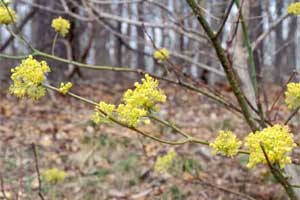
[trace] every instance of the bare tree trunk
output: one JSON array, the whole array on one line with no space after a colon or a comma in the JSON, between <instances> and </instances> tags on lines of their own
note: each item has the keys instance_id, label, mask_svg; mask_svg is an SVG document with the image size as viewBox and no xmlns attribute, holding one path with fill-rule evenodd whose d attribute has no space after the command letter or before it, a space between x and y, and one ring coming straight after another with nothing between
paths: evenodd
<instances>
[{"instance_id":1,"label":"bare tree trunk","mask_svg":"<svg viewBox=\"0 0 300 200\"><path fill-rule=\"evenodd\" d=\"M116 37L115 39L115 43L116 59L116 65L119 67L123 66L122 65L122 39L120 37ZM118 33L122 33L122 22L117 22L117 31ZM121 15L123 8L121 4L120 3L117 8L119 14L120 13Z\"/></svg>"},{"instance_id":2,"label":"bare tree trunk","mask_svg":"<svg viewBox=\"0 0 300 200\"><path fill-rule=\"evenodd\" d=\"M293 69L296 69L296 39L295 39L297 27L297 18L290 18L289 31L287 39L288 40L292 40L291 44L288 47L287 51L284 51L285 54L287 54L288 59L287 59L289 63L286 65L290 74ZM289 165L286 167L286 171L291 178L291 184L298 185L300 184L300 168L295 165ZM299 190L295 190L296 196L297 194L298 199L300 199L300 192Z\"/></svg>"},{"instance_id":3,"label":"bare tree trunk","mask_svg":"<svg viewBox=\"0 0 300 200\"><path fill-rule=\"evenodd\" d=\"M287 74L288 74L292 73L293 69L294 71L296 67L296 35L298 26L298 22L297 17L292 17L294 18L290 18L289 29L289 31L287 39L288 41L286 42L290 42L290 43L287 48L288 48L286 53L288 58L287 57L288 64L287 62L288 69Z\"/></svg>"},{"instance_id":4,"label":"bare tree trunk","mask_svg":"<svg viewBox=\"0 0 300 200\"><path fill-rule=\"evenodd\" d=\"M250 37L251 41L255 41L255 39L259 37L263 32L263 25L261 16L263 16L262 2L258 0L251 0L250 14L251 20L250 19L249 27L251 27L251 29L249 29L250 33ZM263 43L260 43L253 53L254 55L254 60L256 68L257 74L260 74L262 65L263 65L263 61L262 59L264 55Z\"/></svg>"},{"instance_id":5,"label":"bare tree trunk","mask_svg":"<svg viewBox=\"0 0 300 200\"><path fill-rule=\"evenodd\" d=\"M138 68L145 69L145 62L144 53L145 45L142 43L138 43L138 45L137 50L138 48L137 62ZM138 18L139 21L144 21L144 3L142 2L137 4ZM144 32L143 27L139 26L138 28L137 26L137 39L143 41L145 39L145 35Z\"/></svg>"},{"instance_id":6,"label":"bare tree trunk","mask_svg":"<svg viewBox=\"0 0 300 200\"><path fill-rule=\"evenodd\" d=\"M38 10L37 14L33 20L32 27L33 40L34 46L35 46L39 49L49 53L51 52L51 48L53 39L56 33L53 29L49 30L49 27L51 27L51 23L52 19L57 17L58 16L49 12L45 12L44 10ZM52 71L49 75L50 80L60 81L63 79L64 75L63 73L66 68L67 65L64 64L60 62L58 62L51 60L47 60L48 63L51 67ZM57 56L64 57L66 56L65 51L65 45L57 41L56 45L56 49L55 53ZM36 1L40 5L54 9L56 9L57 8L56 1L40 0ZM49 31L45 31L41 32L41 30L47 30Z\"/></svg>"},{"instance_id":7,"label":"bare tree trunk","mask_svg":"<svg viewBox=\"0 0 300 200\"><path fill-rule=\"evenodd\" d=\"M248 68L248 55L246 47L244 42L244 38L242 28L240 23L235 38L233 42L232 63L234 68L239 76L242 89L246 97L252 105L255 105L256 99L253 87L251 81ZM244 18L249 18L250 14L250 1L244 1L242 10ZM233 29L233 33L235 29L235 27L234 26Z\"/></svg>"},{"instance_id":8,"label":"bare tree trunk","mask_svg":"<svg viewBox=\"0 0 300 200\"><path fill-rule=\"evenodd\" d=\"M82 39L81 38L83 35L82 28L83 28L81 23L77 20L70 18L72 19L68 19L71 21L71 29L69 34L68 41L71 47L70 52L71 50L70 55L72 57L67 59L72 59L72 60L81 62L80 57L81 59L81 51L82 53L81 43ZM69 64L69 67L67 76L68 78L72 78L72 76L76 74L79 76L81 76L80 69L79 67ZM74 6L74 5L69 3L70 5L70 10L74 13L78 13L78 7ZM80 1L78 0L74 0L79 4L80 4Z\"/></svg>"},{"instance_id":9,"label":"bare tree trunk","mask_svg":"<svg viewBox=\"0 0 300 200\"><path fill-rule=\"evenodd\" d=\"M284 55L281 50L280 52L275 55L274 64L273 62L274 68L274 78L277 83L280 83L281 86L283 82L282 77L282 70L284 67L284 61L285 53L284 51ZM276 28L275 33L275 52L281 48L284 43L283 34L283 26L281 22ZM281 16L282 15L283 3L285 2L281 1L276 1L276 4L277 16Z\"/></svg>"},{"instance_id":10,"label":"bare tree trunk","mask_svg":"<svg viewBox=\"0 0 300 200\"><path fill-rule=\"evenodd\" d=\"M220 19L224 19L223 18L230 2L226 0L214 0L212 1L208 1L206 2L211 9L212 15L215 16ZM207 70L198 68L198 70L202 72L201 73L200 78L205 82L206 82L211 85L214 85L216 82L221 81L219 76L213 73L211 73ZM221 20L217 20L213 18L211 20L211 25L214 31L217 31L220 26L220 24ZM207 57L203 59L201 55L201 61L202 63L204 59L204 63L208 65L214 67L218 67L215 63L211 61L211 58ZM203 52L207 52L208 54L212 54L215 52L207 45L202 45L201 50ZM221 42L222 42L225 30L220 35L219 37ZM210 48L210 52L206 50Z\"/></svg>"}]
</instances>

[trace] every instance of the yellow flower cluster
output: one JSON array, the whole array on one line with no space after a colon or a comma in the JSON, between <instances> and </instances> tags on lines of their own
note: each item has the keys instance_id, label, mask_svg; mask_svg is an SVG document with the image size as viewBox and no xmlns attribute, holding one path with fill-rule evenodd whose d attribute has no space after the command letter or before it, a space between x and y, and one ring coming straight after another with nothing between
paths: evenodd
<instances>
[{"instance_id":1,"label":"yellow flower cluster","mask_svg":"<svg viewBox=\"0 0 300 200\"><path fill-rule=\"evenodd\" d=\"M23 97L27 95L29 97L36 100L45 95L45 89L41 84L45 79L45 74L51 70L45 61L40 62L36 60L30 55L27 59L21 61L23 62L18 66L11 70L12 73L11 78L13 82L13 83L10 87L10 92L16 96L19 97Z\"/></svg>"},{"instance_id":2,"label":"yellow flower cluster","mask_svg":"<svg viewBox=\"0 0 300 200\"><path fill-rule=\"evenodd\" d=\"M168 50L169 49L163 48L162 49L156 50L153 55L155 59L159 61L160 62L162 62L168 59L169 59L170 54Z\"/></svg>"},{"instance_id":3,"label":"yellow flower cluster","mask_svg":"<svg viewBox=\"0 0 300 200\"><path fill-rule=\"evenodd\" d=\"M240 147L241 147L242 143L242 142L237 139L236 135L235 135L230 131L225 131L221 130L219 133L219 134L213 143L210 143L211 148L212 147L214 155L215 154L219 153L226 156L231 156L231 157L237 154Z\"/></svg>"},{"instance_id":4,"label":"yellow flower cluster","mask_svg":"<svg viewBox=\"0 0 300 200\"><path fill-rule=\"evenodd\" d=\"M149 112L153 111L157 111L158 109L157 103L166 101L166 97L163 91L158 88L158 81L153 78L146 73L145 78L142 79L142 83L135 83L135 89L133 90L130 89L125 92L123 96L123 103L119 104L116 109L115 106L111 104L106 104L103 102L99 104L99 108L106 113L112 115L114 112L117 119L129 126L136 127ZM101 113L93 113L92 119L95 123L104 121L100 118L103 117ZM145 124L149 124L150 120L148 119L144 119Z\"/></svg>"},{"instance_id":5,"label":"yellow flower cluster","mask_svg":"<svg viewBox=\"0 0 300 200\"><path fill-rule=\"evenodd\" d=\"M52 20L52 28L54 28L56 32L60 34L63 38L64 37L68 34L70 27L70 22L67 20L61 17L59 17Z\"/></svg>"},{"instance_id":6,"label":"yellow flower cluster","mask_svg":"<svg viewBox=\"0 0 300 200\"><path fill-rule=\"evenodd\" d=\"M111 104L108 104L102 101L96 106L96 107L95 111L91 117L91 120L96 124L104 123L105 122L109 122L109 116L113 116L113 114L115 110L115 105ZM106 113L106 115L100 113L98 109L99 109Z\"/></svg>"},{"instance_id":7,"label":"yellow flower cluster","mask_svg":"<svg viewBox=\"0 0 300 200\"><path fill-rule=\"evenodd\" d=\"M96 124L99 124L105 122L103 120L103 116L104 115L100 114L97 110L91 115L90 120Z\"/></svg>"},{"instance_id":8,"label":"yellow flower cluster","mask_svg":"<svg viewBox=\"0 0 300 200\"><path fill-rule=\"evenodd\" d=\"M134 106L136 105L128 104L120 104L117 109L118 118L119 118L121 122L129 125L130 126L136 127L141 120L141 118L146 116L147 115L147 111L145 109L137 107Z\"/></svg>"},{"instance_id":9,"label":"yellow flower cluster","mask_svg":"<svg viewBox=\"0 0 300 200\"><path fill-rule=\"evenodd\" d=\"M175 151L174 150L170 150L168 153L163 156L157 158L156 162L155 163L154 169L156 172L163 173L167 173L168 171L172 166L177 155Z\"/></svg>"},{"instance_id":10,"label":"yellow flower cluster","mask_svg":"<svg viewBox=\"0 0 300 200\"><path fill-rule=\"evenodd\" d=\"M43 171L41 175L42 175L42 176L45 180L46 181L50 183L53 183L54 184L62 181L66 178L67 174L63 171L56 168L51 168L53 169L50 169Z\"/></svg>"},{"instance_id":11,"label":"yellow flower cluster","mask_svg":"<svg viewBox=\"0 0 300 200\"><path fill-rule=\"evenodd\" d=\"M72 83L70 82L66 83L67 84L63 83L60 84L60 88L59 89L60 93L65 94L69 92L69 91L72 87Z\"/></svg>"},{"instance_id":12,"label":"yellow flower cluster","mask_svg":"<svg viewBox=\"0 0 300 200\"><path fill-rule=\"evenodd\" d=\"M296 145L293 140L293 135L289 131L287 126L278 125L274 125L274 126L266 128L261 131L258 131L254 133L250 133L245 139L245 144L248 148L250 153L249 157L249 161L247 165L250 169L260 163L268 163L261 147L261 143L262 144L266 152L268 158L271 164L278 163L282 169L286 164L291 163L291 158L286 154L291 152Z\"/></svg>"},{"instance_id":13,"label":"yellow flower cluster","mask_svg":"<svg viewBox=\"0 0 300 200\"><path fill-rule=\"evenodd\" d=\"M115 109L115 105L111 104L108 104L102 101L99 103L99 108L103 111L109 116L111 116L113 113Z\"/></svg>"},{"instance_id":14,"label":"yellow flower cluster","mask_svg":"<svg viewBox=\"0 0 300 200\"><path fill-rule=\"evenodd\" d=\"M285 102L287 105L289 109L294 109L300 106L300 83L289 83L287 86L287 91L285 93L286 99L285 97Z\"/></svg>"},{"instance_id":15,"label":"yellow flower cluster","mask_svg":"<svg viewBox=\"0 0 300 200\"><path fill-rule=\"evenodd\" d=\"M15 11L14 10L10 8L6 8L5 6L0 6L0 24L9 25L7 24L15 23L17 19L17 15Z\"/></svg>"},{"instance_id":16,"label":"yellow flower cluster","mask_svg":"<svg viewBox=\"0 0 300 200\"><path fill-rule=\"evenodd\" d=\"M300 2L294 2L296 3L291 3L288 7L288 12L289 14L298 15L300 14Z\"/></svg>"}]
</instances>

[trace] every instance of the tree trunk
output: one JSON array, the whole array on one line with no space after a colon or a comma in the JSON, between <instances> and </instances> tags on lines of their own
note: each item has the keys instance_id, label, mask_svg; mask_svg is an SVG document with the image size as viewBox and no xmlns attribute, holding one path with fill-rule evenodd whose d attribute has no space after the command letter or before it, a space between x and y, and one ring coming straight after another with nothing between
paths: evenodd
<instances>
[{"instance_id":1,"label":"tree trunk","mask_svg":"<svg viewBox=\"0 0 300 200\"><path fill-rule=\"evenodd\" d=\"M292 70L296 69L296 40L295 35L296 37L297 23L297 19L298 18L294 17L290 19L289 27L289 31L287 39L289 42L289 40L293 40L289 46L286 48L288 48L287 51L284 51L285 54L287 54L288 60L288 64L286 65L288 68L289 73L291 73ZM298 166L294 165L288 165L286 168L287 175L288 174L291 178L291 184L298 185L300 184L300 170ZM299 200L300 198L300 190L297 190L296 188L295 192L298 198Z\"/></svg>"},{"instance_id":2,"label":"tree trunk","mask_svg":"<svg viewBox=\"0 0 300 200\"><path fill-rule=\"evenodd\" d=\"M227 9L229 5L230 1L224 0L215 0L213 1L208 1L206 2L211 9L212 15L218 17L219 19L223 19L225 15ZM198 69L201 73L200 77L203 81L208 83L210 85L215 85L216 82L224 81L224 78L219 76L214 73L211 73L207 70L198 68ZM201 61L210 66L215 67L217 68L219 64L217 64L211 60L212 59L208 57L206 58L201 56ZM221 24L221 21L213 18L211 18L211 26L215 32L216 31L218 30ZM207 52L208 54L212 54L215 52L206 44L204 45L200 45L202 46L201 51L203 52ZM219 36L220 41L222 42L224 38L224 33L227 31L222 31ZM210 52L207 50L210 49Z\"/></svg>"},{"instance_id":3,"label":"tree trunk","mask_svg":"<svg viewBox=\"0 0 300 200\"><path fill-rule=\"evenodd\" d=\"M71 59L75 61L81 62L80 57L81 59L81 54L82 50L81 45L82 38L81 38L84 34L85 33L81 30L84 30L84 28L80 22L81 21L75 20L77 19L70 18L71 26L70 32L69 34L68 41L71 47L70 52L71 50L70 55L71 57L67 59ZM71 64L69 64L67 77L70 78L71 78L76 74L81 77L80 68ZM70 9L73 13L77 13L79 12L78 7L74 6L74 5L69 3L70 7ZM80 2L79 0L74 0L79 4L80 6Z\"/></svg>"},{"instance_id":4,"label":"tree trunk","mask_svg":"<svg viewBox=\"0 0 300 200\"><path fill-rule=\"evenodd\" d=\"M240 80L241 86L244 93L246 97L252 105L256 106L256 99L254 91L249 73L248 66L248 55L244 40L243 32L242 30L241 23L239 23L238 31L237 32L235 38L233 42L232 61L233 66ZM244 18L249 18L250 14L250 1L244 1L242 10ZM234 25L233 27L233 31L232 31L234 34L235 29Z\"/></svg>"},{"instance_id":5,"label":"tree trunk","mask_svg":"<svg viewBox=\"0 0 300 200\"><path fill-rule=\"evenodd\" d=\"M250 11L251 20L249 24L249 27L251 27L251 29L249 29L250 33L250 37L251 41L255 41L263 32L263 27L262 18L259 17L262 16L263 16L263 12L262 5L261 1L257 0L251 0L251 4ZM261 42L256 48L253 53L254 55L254 60L256 68L256 71L258 75L260 74L263 63L264 50L263 47L263 42Z\"/></svg>"},{"instance_id":6,"label":"tree trunk","mask_svg":"<svg viewBox=\"0 0 300 200\"><path fill-rule=\"evenodd\" d=\"M51 26L52 19L58 17L56 14L53 14L49 12L45 12L44 10L38 10L37 14L33 20L32 27L33 42L35 47L46 52L51 54L51 50L52 44L55 34L56 34L54 30ZM54 80L57 82L62 80L64 76L63 72L66 68L67 65L63 63L54 61L52 60L47 60L48 63L52 70L48 77L51 79L49 80ZM55 55L62 57L66 57L65 50L65 45L57 41L56 46ZM40 0L37 1L37 3L43 6L48 7L54 9L56 9L56 1ZM45 31L40 31L42 30L47 30Z\"/></svg>"},{"instance_id":7,"label":"tree trunk","mask_svg":"<svg viewBox=\"0 0 300 200\"><path fill-rule=\"evenodd\" d=\"M144 54L145 44L144 46L143 42L138 42L137 49L138 49L137 62L138 68L145 69L145 61ZM142 2L137 4L138 18L139 21L144 21L144 3ZM137 27L137 40L143 41L145 40L145 36L144 31L142 26L138 26L140 27Z\"/></svg>"},{"instance_id":8,"label":"tree trunk","mask_svg":"<svg viewBox=\"0 0 300 200\"><path fill-rule=\"evenodd\" d=\"M281 51L277 53L276 52L273 66L274 64L274 76L275 82L280 84L281 85L283 84L282 75L284 67L285 57L285 52ZM283 26L281 22L276 28L275 33L275 52L279 50L282 46L284 44L283 33ZM283 3L285 2L281 1L276 1L276 5L277 17L281 16L282 15Z\"/></svg>"},{"instance_id":9,"label":"tree trunk","mask_svg":"<svg viewBox=\"0 0 300 200\"><path fill-rule=\"evenodd\" d=\"M115 40L115 48L116 54L115 52L116 58L116 66L121 67L122 65L122 39L120 37L116 37ZM117 22L117 32L121 34L122 34L122 22ZM122 10L122 6L120 3L117 8L119 14L120 13L121 15L123 8Z\"/></svg>"}]
</instances>

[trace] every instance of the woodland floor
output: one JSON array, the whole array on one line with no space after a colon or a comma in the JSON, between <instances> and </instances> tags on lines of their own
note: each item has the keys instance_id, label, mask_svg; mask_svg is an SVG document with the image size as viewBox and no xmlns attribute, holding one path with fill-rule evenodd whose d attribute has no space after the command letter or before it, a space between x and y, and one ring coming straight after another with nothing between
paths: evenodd
<instances>
[{"instance_id":1,"label":"woodland floor","mask_svg":"<svg viewBox=\"0 0 300 200\"><path fill-rule=\"evenodd\" d=\"M235 158L227 158L219 156L212 156L208 147L195 144L188 144L181 146L164 145L142 137L131 131L113 124L103 125L96 127L90 122L89 117L93 111L92 107L74 99L57 94L55 104L46 98L37 102L26 100L19 100L8 94L6 90L2 90L0 95L0 171L3 181L2 188L8 197L23 199L39 199L38 192L38 184L33 153L31 146L32 142L37 145L38 159L41 171L48 168L55 167L65 170L69 176L65 181L54 186L42 182L43 192L46 199L84 200L107 199L164 199L237 200L248 199L243 193L256 199L271 200L277 200L284 199L284 193L280 185L276 184L266 167L261 166L250 170L246 167L247 157L242 155ZM186 131L198 138L211 141L217 134L219 129L228 129L236 132L240 138L249 132L241 117L233 114L204 97L176 87L162 84L168 96L168 102L162 106L160 114L162 118L175 122ZM119 102L122 94L133 82L125 84L116 84L112 87L101 84L89 84L81 82L74 85L73 92L96 101L103 100L114 103ZM154 164L157 156L162 155L171 148L175 149L178 155L178 162L171 174L159 174L153 171ZM156 126L152 124L141 128L154 135L172 140L181 138L170 129L160 126ZM287 113L279 107L275 108L282 113ZM229 92L223 91L227 97Z\"/></svg>"}]
</instances>

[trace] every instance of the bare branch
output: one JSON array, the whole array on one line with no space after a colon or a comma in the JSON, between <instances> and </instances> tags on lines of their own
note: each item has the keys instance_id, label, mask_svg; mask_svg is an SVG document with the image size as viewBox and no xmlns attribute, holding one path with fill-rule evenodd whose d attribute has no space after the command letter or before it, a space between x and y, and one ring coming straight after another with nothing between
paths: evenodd
<instances>
[{"instance_id":1,"label":"bare branch","mask_svg":"<svg viewBox=\"0 0 300 200\"><path fill-rule=\"evenodd\" d=\"M38 157L35 144L33 142L31 145L34 156L35 166L36 171L38 180L38 193L41 200L44 200L45 199L42 192L42 185L40 172L39 168Z\"/></svg>"},{"instance_id":2,"label":"bare branch","mask_svg":"<svg viewBox=\"0 0 300 200\"><path fill-rule=\"evenodd\" d=\"M253 51L257 48L260 43L273 31L277 26L289 16L288 14L285 14L282 16L273 23L267 31L263 33L252 43L252 47Z\"/></svg>"}]
</instances>

